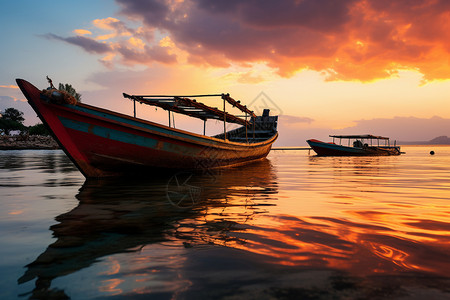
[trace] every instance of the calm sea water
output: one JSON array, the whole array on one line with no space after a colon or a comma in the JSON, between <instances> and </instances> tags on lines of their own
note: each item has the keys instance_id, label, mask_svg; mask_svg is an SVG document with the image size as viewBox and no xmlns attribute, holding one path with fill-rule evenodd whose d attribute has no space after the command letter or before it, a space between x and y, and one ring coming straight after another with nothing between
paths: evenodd
<instances>
[{"instance_id":1,"label":"calm sea water","mask_svg":"<svg viewBox=\"0 0 450 300\"><path fill-rule=\"evenodd\" d=\"M180 173L165 177L158 175L149 178L106 181L86 181L61 151L0 151L0 299L52 298L93 299L109 298L116 299L443 299L450 296L450 147L436 146L407 146L402 148L407 154L397 157L316 157L305 151L272 151L267 160L217 173L196 174Z\"/></svg>"}]
</instances>

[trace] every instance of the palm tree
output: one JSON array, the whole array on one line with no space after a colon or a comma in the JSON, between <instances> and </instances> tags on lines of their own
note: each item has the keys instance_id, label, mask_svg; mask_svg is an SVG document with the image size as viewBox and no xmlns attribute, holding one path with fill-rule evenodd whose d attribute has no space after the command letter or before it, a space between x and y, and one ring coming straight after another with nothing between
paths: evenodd
<instances>
[{"instance_id":1,"label":"palm tree","mask_svg":"<svg viewBox=\"0 0 450 300\"><path fill-rule=\"evenodd\" d=\"M81 102L81 94L77 93L75 89L69 84L66 83L66 84L59 83L59 90L65 91L69 94L73 96L77 101L77 102Z\"/></svg>"}]
</instances>

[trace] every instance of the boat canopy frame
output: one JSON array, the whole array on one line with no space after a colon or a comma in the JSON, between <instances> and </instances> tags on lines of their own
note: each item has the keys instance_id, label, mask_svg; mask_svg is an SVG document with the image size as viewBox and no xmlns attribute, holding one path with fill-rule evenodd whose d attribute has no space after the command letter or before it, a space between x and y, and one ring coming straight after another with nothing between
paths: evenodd
<instances>
[{"instance_id":1,"label":"boat canopy frame","mask_svg":"<svg viewBox=\"0 0 450 300\"><path fill-rule=\"evenodd\" d=\"M350 141L353 140L359 140L363 141L366 140L370 140L370 144L373 145L372 141L375 139L380 147L380 140L384 140L385 142L385 146L390 147L390 139L389 137L370 135L372 134L367 134L363 135L330 135L328 136L333 138L333 144L335 140L335 138L339 138L339 142L342 146L342 139L348 139L348 143L350 146ZM394 142L394 147L396 146L396 142Z\"/></svg>"},{"instance_id":2,"label":"boat canopy frame","mask_svg":"<svg viewBox=\"0 0 450 300\"><path fill-rule=\"evenodd\" d=\"M391 139L388 137L378 136L367 134L365 135L329 135L329 137L345 139L374 139L387 140Z\"/></svg>"},{"instance_id":3,"label":"boat canopy frame","mask_svg":"<svg viewBox=\"0 0 450 300\"><path fill-rule=\"evenodd\" d=\"M137 102L153 106L159 107L170 112L174 112L205 120L212 119L249 126L254 125L246 118L249 117L256 118L256 114L244 105L240 104L240 101L231 98L229 94L216 94L194 95L131 95L123 93L124 98L128 98L134 101L134 115L136 118L136 112L135 103ZM217 108L206 105L191 98L198 98L201 97L221 97L223 100L224 107L223 111ZM238 109L245 114L243 119L239 116L234 115L226 112L225 107L225 102L227 102Z\"/></svg>"}]
</instances>

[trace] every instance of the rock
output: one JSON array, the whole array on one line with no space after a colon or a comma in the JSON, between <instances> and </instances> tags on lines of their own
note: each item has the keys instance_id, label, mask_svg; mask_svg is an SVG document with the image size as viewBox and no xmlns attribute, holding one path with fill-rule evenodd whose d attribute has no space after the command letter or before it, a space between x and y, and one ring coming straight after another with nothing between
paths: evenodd
<instances>
[{"instance_id":1,"label":"rock","mask_svg":"<svg viewBox=\"0 0 450 300\"><path fill-rule=\"evenodd\" d=\"M59 146L55 140L50 136L2 136L0 139L0 150L11 150L32 149L59 149Z\"/></svg>"}]
</instances>

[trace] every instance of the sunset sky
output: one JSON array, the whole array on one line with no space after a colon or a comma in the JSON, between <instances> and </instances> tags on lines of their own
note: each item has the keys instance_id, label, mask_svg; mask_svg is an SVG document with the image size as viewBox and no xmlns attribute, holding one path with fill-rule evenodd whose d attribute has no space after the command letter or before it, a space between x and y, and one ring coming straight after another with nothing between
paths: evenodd
<instances>
[{"instance_id":1,"label":"sunset sky","mask_svg":"<svg viewBox=\"0 0 450 300\"><path fill-rule=\"evenodd\" d=\"M286 1L235 0L221 1L194 0L28 1L5 1L0 12L1 53L0 58L0 111L11 106L25 112L27 126L38 122L16 85L15 78L23 78L42 88L48 87L45 76L49 75L55 83L70 83L81 93L83 102L126 113L132 113L132 104L121 97L123 92L134 94L168 93L172 94L227 93L258 110L263 106L269 106L273 112L280 115L278 145L304 145L307 138L327 139L328 134L366 134L386 135L401 141L423 141L442 135L450 135L450 1L444 0L308 0ZM164 112L139 107L138 116L165 123L167 116ZM176 116L180 127L202 129L199 123Z\"/></svg>"}]
</instances>

